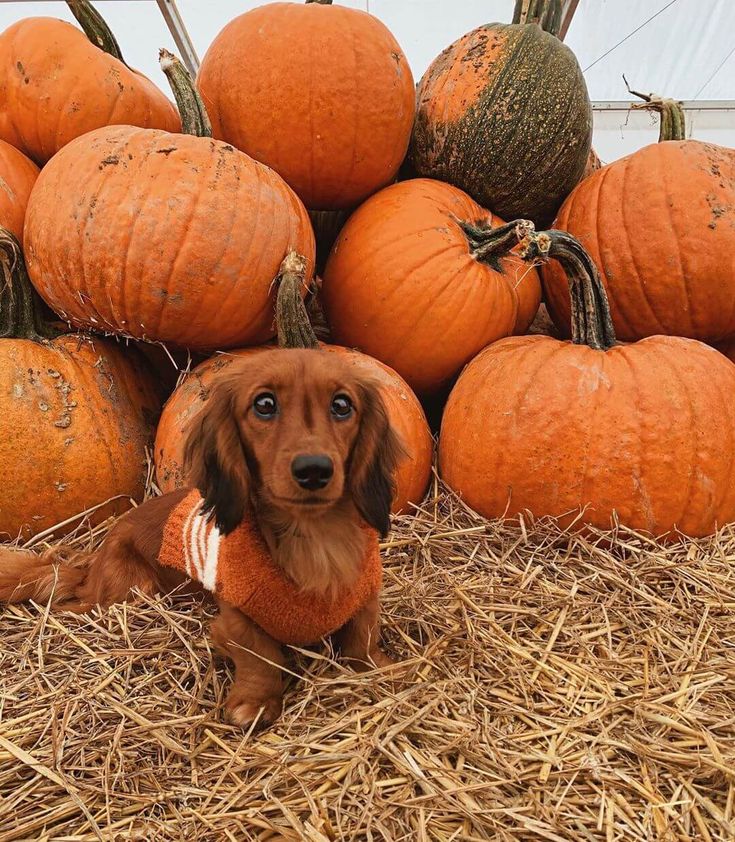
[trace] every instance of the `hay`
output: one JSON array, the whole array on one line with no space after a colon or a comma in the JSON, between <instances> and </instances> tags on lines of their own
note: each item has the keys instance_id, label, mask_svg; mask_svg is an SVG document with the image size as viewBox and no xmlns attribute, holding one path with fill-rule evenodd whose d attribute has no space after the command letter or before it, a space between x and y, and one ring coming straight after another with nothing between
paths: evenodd
<instances>
[{"instance_id":1,"label":"hay","mask_svg":"<svg viewBox=\"0 0 735 842\"><path fill-rule=\"evenodd\" d=\"M416 517L401 518L385 548L385 635L389 649L404 660L395 673L356 675L334 663L326 652L300 653L284 716L273 729L253 737L222 723L221 704L231 679L226 665L213 660L205 628L210 608L182 597L138 601L85 617L49 612L45 606L0 608L0 840L369 840L733 840L735 824L735 533L726 530L711 540L664 547L621 530L614 543L565 536L549 523L514 528L485 523L440 489ZM70 540L79 548L100 536L80 534Z\"/></svg>"}]
</instances>

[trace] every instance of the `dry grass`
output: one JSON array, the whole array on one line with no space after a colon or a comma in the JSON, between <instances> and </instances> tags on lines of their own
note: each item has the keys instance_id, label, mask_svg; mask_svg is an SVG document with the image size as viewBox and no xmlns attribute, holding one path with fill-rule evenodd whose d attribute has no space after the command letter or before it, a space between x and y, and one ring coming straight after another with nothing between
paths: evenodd
<instances>
[{"instance_id":1,"label":"dry grass","mask_svg":"<svg viewBox=\"0 0 735 842\"><path fill-rule=\"evenodd\" d=\"M124 605L87 617L49 613L44 606L0 608L0 842L12 840L391 840L735 840L735 533L726 530L714 539L667 548L621 532L613 543L566 537L549 524L512 528L483 522L442 491L415 517L402 518L385 547L385 634L389 649L404 660L397 673L357 676L334 663L324 652L300 654L282 720L267 733L254 737L223 724L219 709L230 679L226 665L213 661L205 629L209 609L179 597ZM74 539L77 546L95 539L81 534Z\"/></svg>"}]
</instances>

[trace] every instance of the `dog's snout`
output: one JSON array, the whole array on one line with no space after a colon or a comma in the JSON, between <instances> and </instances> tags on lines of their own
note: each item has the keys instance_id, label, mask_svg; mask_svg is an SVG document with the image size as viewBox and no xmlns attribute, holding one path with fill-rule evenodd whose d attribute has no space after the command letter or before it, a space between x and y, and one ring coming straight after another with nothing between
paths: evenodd
<instances>
[{"instance_id":1,"label":"dog's snout","mask_svg":"<svg viewBox=\"0 0 735 842\"><path fill-rule=\"evenodd\" d=\"M291 466L292 474L296 482L303 488L307 490L317 490L325 488L333 476L334 470L332 459L325 455L312 454L308 455L300 455L294 458Z\"/></svg>"}]
</instances>

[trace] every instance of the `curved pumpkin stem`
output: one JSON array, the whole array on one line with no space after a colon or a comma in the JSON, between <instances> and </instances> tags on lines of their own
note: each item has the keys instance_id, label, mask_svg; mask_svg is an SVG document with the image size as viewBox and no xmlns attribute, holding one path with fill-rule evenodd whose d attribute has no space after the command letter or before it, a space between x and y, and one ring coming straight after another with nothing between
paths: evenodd
<instances>
[{"instance_id":1,"label":"curved pumpkin stem","mask_svg":"<svg viewBox=\"0 0 735 842\"><path fill-rule=\"evenodd\" d=\"M686 140L686 122L685 113L681 102L671 99L662 98L660 104L654 103L651 104L661 115L659 142L669 140Z\"/></svg>"},{"instance_id":2,"label":"curved pumpkin stem","mask_svg":"<svg viewBox=\"0 0 735 842\"><path fill-rule=\"evenodd\" d=\"M467 239L471 255L477 260L488 265L495 271L502 272L501 259L509 254L528 233L534 230L533 223L527 220L517 220L492 229L484 221L473 225L461 220L457 220Z\"/></svg>"},{"instance_id":3,"label":"curved pumpkin stem","mask_svg":"<svg viewBox=\"0 0 735 842\"><path fill-rule=\"evenodd\" d=\"M121 62L125 63L120 47L114 35L104 19L88 0L66 0L68 7L82 28L90 42Z\"/></svg>"},{"instance_id":4,"label":"curved pumpkin stem","mask_svg":"<svg viewBox=\"0 0 735 842\"><path fill-rule=\"evenodd\" d=\"M305 0L305 4L315 3L323 5L332 5L333 0Z\"/></svg>"},{"instance_id":5,"label":"curved pumpkin stem","mask_svg":"<svg viewBox=\"0 0 735 842\"><path fill-rule=\"evenodd\" d=\"M558 37L561 29L563 9L561 0L516 0L512 24L525 24L536 23L546 32Z\"/></svg>"},{"instance_id":6,"label":"curved pumpkin stem","mask_svg":"<svg viewBox=\"0 0 735 842\"><path fill-rule=\"evenodd\" d=\"M212 127L205 107L201 97L189 73L178 58L168 50L161 48L159 52L159 62L161 69L167 77L179 110L182 126L182 133L200 137L212 138Z\"/></svg>"},{"instance_id":7,"label":"curved pumpkin stem","mask_svg":"<svg viewBox=\"0 0 735 842\"><path fill-rule=\"evenodd\" d=\"M26 339L40 341L58 336L61 332L45 321L40 300L28 276L21 248L17 238L7 229L0 227L0 338Z\"/></svg>"},{"instance_id":8,"label":"curved pumpkin stem","mask_svg":"<svg viewBox=\"0 0 735 842\"><path fill-rule=\"evenodd\" d=\"M568 278L571 301L572 323L572 341L576 344L585 344L596 350L608 350L617 344L607 297L596 266L579 241L566 232L551 229L543 232L529 231L521 240L521 258L528 261L555 259L560 263Z\"/></svg>"},{"instance_id":9,"label":"curved pumpkin stem","mask_svg":"<svg viewBox=\"0 0 735 842\"><path fill-rule=\"evenodd\" d=\"M282 263L276 281L278 288L276 307L276 323L278 343L281 348L319 348L319 343L310 322L307 310L302 295L302 291L306 283L305 277L307 262L303 256L292 250L287 254Z\"/></svg>"},{"instance_id":10,"label":"curved pumpkin stem","mask_svg":"<svg viewBox=\"0 0 735 842\"><path fill-rule=\"evenodd\" d=\"M677 141L686 140L686 122L685 113L681 102L670 98L666 98L653 93L647 94L632 90L624 76L624 80L629 93L642 99L643 103L632 103L632 109L637 110L643 109L659 113L660 121L659 142L673 140Z\"/></svg>"}]
</instances>

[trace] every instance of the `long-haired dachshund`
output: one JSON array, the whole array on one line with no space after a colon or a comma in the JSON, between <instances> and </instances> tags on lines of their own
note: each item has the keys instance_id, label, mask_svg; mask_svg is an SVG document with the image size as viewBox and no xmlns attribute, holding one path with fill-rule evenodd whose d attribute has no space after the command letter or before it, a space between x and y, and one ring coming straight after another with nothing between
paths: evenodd
<instances>
[{"instance_id":1,"label":"long-haired dachshund","mask_svg":"<svg viewBox=\"0 0 735 842\"><path fill-rule=\"evenodd\" d=\"M74 611L123 601L133 587L149 594L202 585L213 592L220 611L210 627L215 645L235 662L235 679L225 704L229 720L243 727L269 724L282 712L284 643L310 644L333 632L338 650L358 668L392 663L378 648L380 567L376 533L387 534L393 489L393 473L402 452L376 388L333 354L317 350L273 350L238 359L215 387L187 437L187 461L192 487L150 500L125 514L112 528L98 551L62 564L53 553L40 556L0 548L0 601L48 600Z\"/></svg>"}]
</instances>

